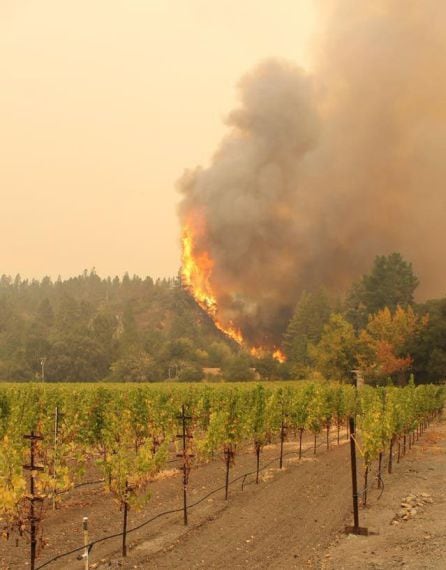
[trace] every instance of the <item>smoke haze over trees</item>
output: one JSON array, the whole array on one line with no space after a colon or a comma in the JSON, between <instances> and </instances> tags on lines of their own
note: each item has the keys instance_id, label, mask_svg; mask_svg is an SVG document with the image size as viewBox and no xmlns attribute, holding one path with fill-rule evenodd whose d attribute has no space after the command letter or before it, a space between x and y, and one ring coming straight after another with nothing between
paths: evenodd
<instances>
[{"instance_id":1,"label":"smoke haze over trees","mask_svg":"<svg viewBox=\"0 0 446 570\"><path fill-rule=\"evenodd\" d=\"M247 380L254 378L254 368L262 379L289 379L308 378L322 373L324 377L346 380L352 367L361 366L368 381L381 382L390 377L403 382L412 371L420 381L437 381L446 378L446 299L433 300L421 305L412 303L417 279L409 264L398 254L377 257L369 272L358 281L364 288L353 285L345 300L332 297L324 290L302 294L285 332L283 346L289 361L281 365L269 354L255 357L219 332L208 315L198 307L177 278L154 281L150 278L128 277L102 279L93 271L65 281L48 279L28 281L3 275L0 279L0 380L39 380L41 376L41 358L45 358L45 381L155 381L173 379L196 381L221 370L221 375L210 379ZM366 315L364 309L369 298L382 300ZM350 302L353 292L358 303L354 306ZM382 304L387 296L391 301L388 306Z\"/></svg>"},{"instance_id":2,"label":"smoke haze over trees","mask_svg":"<svg viewBox=\"0 0 446 570\"><path fill-rule=\"evenodd\" d=\"M41 375L41 358L45 358L45 380L50 381L92 381L108 379L126 381L153 381L179 376L182 370L188 379L202 379L204 367L223 366L233 354L234 348L215 328L209 318L181 288L177 279L165 279L154 282L151 278L128 277L102 279L93 271L74 278L53 282L49 279L28 281L4 276L0 277L0 378L15 380L39 379Z\"/></svg>"}]
</instances>

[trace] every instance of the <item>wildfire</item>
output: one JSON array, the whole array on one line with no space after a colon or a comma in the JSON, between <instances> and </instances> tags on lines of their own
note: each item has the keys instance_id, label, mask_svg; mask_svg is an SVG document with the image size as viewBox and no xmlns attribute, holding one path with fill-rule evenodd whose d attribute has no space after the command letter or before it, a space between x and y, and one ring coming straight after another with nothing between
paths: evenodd
<instances>
[{"instance_id":1,"label":"wildfire","mask_svg":"<svg viewBox=\"0 0 446 570\"><path fill-rule=\"evenodd\" d=\"M270 354L271 354L268 350L262 347L253 347L249 350L251 355L257 358L263 358ZM286 357L284 353L278 348L272 352L272 357L279 362L282 363L286 361Z\"/></svg>"},{"instance_id":2,"label":"wildfire","mask_svg":"<svg viewBox=\"0 0 446 570\"><path fill-rule=\"evenodd\" d=\"M276 349L273 353L273 358L277 360L278 362L283 363L287 360L286 356L280 349Z\"/></svg>"},{"instance_id":3,"label":"wildfire","mask_svg":"<svg viewBox=\"0 0 446 570\"><path fill-rule=\"evenodd\" d=\"M182 259L182 275L184 284L189 288L195 299L207 312L214 316L216 312L216 299L212 292L210 280L214 263L207 251L195 256L194 247L194 234L191 228L187 226L184 229L182 239L183 248Z\"/></svg>"},{"instance_id":4,"label":"wildfire","mask_svg":"<svg viewBox=\"0 0 446 570\"><path fill-rule=\"evenodd\" d=\"M243 336L240 330L233 326L232 323L226 324L221 322L218 317L217 304L217 300L211 284L211 277L214 266L214 262L210 255L207 251L197 252L195 246L197 234L199 234L201 225L188 224L184 226L182 237L182 271L181 269L183 283L188 289L199 306L210 315L218 329L241 346L245 344ZM252 347L249 352L258 359L265 356L269 353L265 348L259 347ZM286 358L281 349L276 349L273 353L273 357L279 362L285 362Z\"/></svg>"},{"instance_id":5,"label":"wildfire","mask_svg":"<svg viewBox=\"0 0 446 570\"><path fill-rule=\"evenodd\" d=\"M244 340L240 330L231 325L226 325L219 321L217 314L217 301L212 289L210 281L214 263L207 251L196 254L194 244L195 233L191 226L186 225L183 230L182 243L183 247L182 254L182 274L183 282L188 288L196 301L212 318L216 327L225 334L240 345L242 345Z\"/></svg>"}]
</instances>

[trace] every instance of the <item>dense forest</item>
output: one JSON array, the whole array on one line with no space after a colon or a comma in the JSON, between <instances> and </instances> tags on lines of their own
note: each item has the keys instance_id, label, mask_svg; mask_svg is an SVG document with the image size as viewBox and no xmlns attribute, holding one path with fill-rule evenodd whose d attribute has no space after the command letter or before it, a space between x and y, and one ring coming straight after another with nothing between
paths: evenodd
<instances>
[{"instance_id":1,"label":"dense forest","mask_svg":"<svg viewBox=\"0 0 446 570\"><path fill-rule=\"evenodd\" d=\"M377 257L369 274L363 276L344 297L336 297L324 290L302 292L284 335L282 347L288 360L280 365L269 354L259 358L252 356L216 329L208 315L199 308L177 278L157 280L126 275L122 278L100 278L94 270L67 280L24 280L3 275L0 279L0 380L29 380L43 378L47 381L159 381L173 378L186 381L200 380L204 378L233 380L249 379L256 375L266 379L315 377L346 378L353 369L359 369L370 383L392 380L403 382L413 373L417 381L440 381L446 377L446 298L416 304L413 299L419 282L410 265L398 253Z\"/></svg>"}]
</instances>

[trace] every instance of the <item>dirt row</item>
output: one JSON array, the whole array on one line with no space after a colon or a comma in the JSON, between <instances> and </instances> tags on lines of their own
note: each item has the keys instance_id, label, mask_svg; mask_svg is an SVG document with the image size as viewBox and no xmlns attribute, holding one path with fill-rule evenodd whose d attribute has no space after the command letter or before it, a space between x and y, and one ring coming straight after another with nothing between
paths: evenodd
<instances>
[{"instance_id":1,"label":"dirt row","mask_svg":"<svg viewBox=\"0 0 446 570\"><path fill-rule=\"evenodd\" d=\"M394 465L394 474L385 476L385 490L380 500L375 492L368 508L361 511L361 524L369 529L372 534L368 537L337 534L319 566L323 570L383 570L399 568L414 570L445 570L446 564L446 421L430 428L399 465Z\"/></svg>"},{"instance_id":2,"label":"dirt row","mask_svg":"<svg viewBox=\"0 0 446 570\"><path fill-rule=\"evenodd\" d=\"M298 461L296 440L286 443L284 469L278 469L279 445L267 446L262 457L262 466L272 462L263 472L258 486L252 473L245 479L242 474L255 469L255 455L250 449L239 455L230 477L239 480L231 485L229 501L225 501L223 489L215 492L189 511L189 527L184 527L181 512L160 517L128 536L129 550L127 559L120 558L120 537L95 545L90 554L91 568L102 570L113 568L179 568L183 569L206 568L311 568L323 570L391 569L395 568L434 569L444 568L446 525L444 486L446 478L446 423L432 427L393 470L393 474L384 476L385 490L380 500L372 472L369 507L361 510L361 525L368 527L372 533L369 537L346 536L343 532L345 524L351 523L351 490L349 452L344 435L339 446L333 443L327 453L322 438L316 456L312 452L312 441L308 437L304 443L307 452L302 460ZM76 489L56 513L50 512L44 524L48 545L40 555L39 564L82 543L81 526L82 516L89 516L91 540L121 531L122 516L117 505L98 487ZM163 511L181 508L182 489L180 473L172 468L152 485L153 495L146 508L139 512L131 511L129 523L130 529ZM192 470L190 486L190 503L196 502L213 490L224 485L225 467L223 461L217 458L210 463ZM27 547L23 542L16 548L11 542L0 544L2 569L27 568ZM82 570L84 563L73 554L51 564L45 568Z\"/></svg>"},{"instance_id":3,"label":"dirt row","mask_svg":"<svg viewBox=\"0 0 446 570\"><path fill-rule=\"evenodd\" d=\"M252 473L256 465L255 454L251 448L244 448L236 457L235 465L231 470L231 484L229 501L224 501L224 490L217 491L189 511L189 527L185 528L181 512L158 518L139 530L128 535L129 560L133 560L133 552L138 548L145 556L172 544L187 532L201 525L210 518L214 518L241 499L246 501L277 479L279 444L266 446L262 454L261 465L265 466L273 460L271 467L263 471L260 485L255 485L255 477ZM38 566L58 555L65 553L82 545L82 520L85 515L89 518L90 540L96 540L120 532L122 528L122 514L117 503L103 490L102 485L81 487L72 491L63 501L60 508L55 512L48 510L43 523L43 536L47 546L39 554ZM129 516L129 528L133 528L166 511L182 509L182 489L181 474L176 468L165 470L151 486L152 498L141 511L131 510ZM326 453L324 437L320 436L316 458L313 456L312 437L304 438L305 457L299 462L297 455L298 444L296 440L285 443L285 459L283 473L294 472L297 479L305 474L307 479L326 457L342 466L343 461L340 457L346 440L342 433L341 447L337 449L335 440L331 445L332 451ZM224 485L225 477L225 466L223 458L217 457L212 462L193 468L190 478L189 500L191 504ZM16 545L15 540L0 543L0 568L13 570L26 567L30 550L25 538L21 538ZM119 537L95 545L90 554L93 569L115 561L120 555L121 541ZM83 568L82 561L77 560L78 552L58 560L45 567L50 569ZM248 472L252 472L246 479L242 475Z\"/></svg>"}]
</instances>

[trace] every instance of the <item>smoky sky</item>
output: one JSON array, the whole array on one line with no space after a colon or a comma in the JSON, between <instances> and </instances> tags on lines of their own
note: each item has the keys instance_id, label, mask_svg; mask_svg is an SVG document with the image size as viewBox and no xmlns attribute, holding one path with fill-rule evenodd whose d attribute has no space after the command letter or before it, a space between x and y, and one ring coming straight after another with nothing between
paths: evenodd
<instances>
[{"instance_id":1,"label":"smoky sky","mask_svg":"<svg viewBox=\"0 0 446 570\"><path fill-rule=\"evenodd\" d=\"M251 344L277 345L301 292L323 287L341 294L353 281L370 268L375 256L399 250L421 278L420 296L427 297L446 293L443 247L446 187L446 4L433 0L423 2L382 0L364 1L342 0L324 3L324 29L318 38L315 63L310 73L303 70L296 63L279 59L262 61L238 82L239 104L226 118L227 132L208 167L186 171L178 183L183 197L179 209L182 224L191 224L198 215L204 228L197 237L196 252L208 251L214 262L210 283L218 298L218 317L239 327Z\"/></svg>"}]
</instances>

